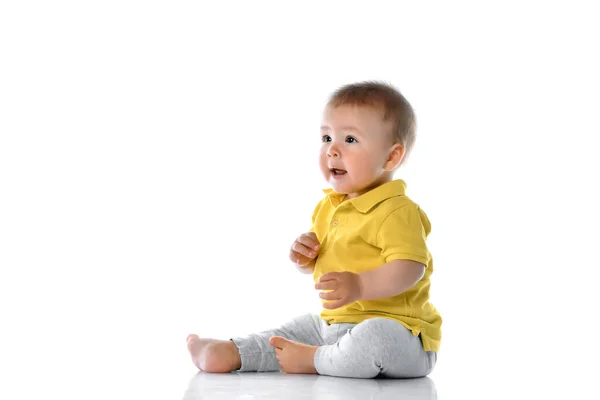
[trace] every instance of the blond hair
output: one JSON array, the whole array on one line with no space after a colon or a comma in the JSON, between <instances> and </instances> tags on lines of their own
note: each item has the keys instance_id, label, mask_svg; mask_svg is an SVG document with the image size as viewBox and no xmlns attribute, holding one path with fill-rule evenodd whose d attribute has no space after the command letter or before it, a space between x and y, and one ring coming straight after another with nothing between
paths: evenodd
<instances>
[{"instance_id":1,"label":"blond hair","mask_svg":"<svg viewBox=\"0 0 600 400\"><path fill-rule=\"evenodd\" d=\"M400 164L404 163L412 149L414 145L416 137L416 119L413 108L400 91L390 84L378 81L364 81L345 85L336 90L330 97L326 106L335 107L343 105L365 106L374 107L382 110L384 121L393 121L393 132L395 141L403 146L404 150L404 156Z\"/></svg>"}]
</instances>

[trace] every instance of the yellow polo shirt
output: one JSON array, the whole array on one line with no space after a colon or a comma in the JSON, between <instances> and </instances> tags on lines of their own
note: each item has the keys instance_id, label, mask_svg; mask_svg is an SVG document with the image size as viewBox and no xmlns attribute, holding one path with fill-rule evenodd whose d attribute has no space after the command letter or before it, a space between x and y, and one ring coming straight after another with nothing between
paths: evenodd
<instances>
[{"instance_id":1,"label":"yellow polo shirt","mask_svg":"<svg viewBox=\"0 0 600 400\"><path fill-rule=\"evenodd\" d=\"M433 261L426 245L426 239L432 227L425 213L405 195L406 183L401 180L393 180L352 199L344 200L345 195L336 193L331 188L323 191L328 195L321 200L315 209L312 219L312 230L317 235L321 248L316 261L313 277L316 284L319 277L325 273L335 271L349 271L357 273L377 268L395 259L412 260L426 265L424 276L414 287L396 296L374 300L357 301L333 310L323 309L320 317L331 324L340 323L359 323L366 319L378 317L388 318L399 322L416 336L421 335L424 350L438 352L440 344L442 320L440 314L429 301L430 278L433 271Z\"/></svg>"}]
</instances>

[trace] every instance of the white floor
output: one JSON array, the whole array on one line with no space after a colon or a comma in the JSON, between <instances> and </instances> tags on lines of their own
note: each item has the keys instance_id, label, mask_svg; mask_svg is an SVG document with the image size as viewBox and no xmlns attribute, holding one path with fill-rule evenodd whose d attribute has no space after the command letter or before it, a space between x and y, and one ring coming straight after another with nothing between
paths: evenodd
<instances>
[{"instance_id":1,"label":"white floor","mask_svg":"<svg viewBox=\"0 0 600 400\"><path fill-rule=\"evenodd\" d=\"M271 399L284 400L306 399L323 400L346 399L376 399L380 400L391 399L400 399L423 400L437 399L437 395L434 381L428 377L419 379L399 380L371 379L356 379L338 378L315 375L289 375L277 372L269 373L244 373L214 374L199 372L191 380L183 400L210 399L216 400L225 399Z\"/></svg>"}]
</instances>

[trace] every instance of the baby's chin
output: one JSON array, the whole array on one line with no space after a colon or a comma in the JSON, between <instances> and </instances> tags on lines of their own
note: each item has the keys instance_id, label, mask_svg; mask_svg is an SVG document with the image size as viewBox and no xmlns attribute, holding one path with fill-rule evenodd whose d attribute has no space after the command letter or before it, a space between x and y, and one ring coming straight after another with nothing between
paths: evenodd
<instances>
[{"instance_id":1,"label":"baby's chin","mask_svg":"<svg viewBox=\"0 0 600 400\"><path fill-rule=\"evenodd\" d=\"M343 194L347 194L352 192L352 190L351 185L347 185L349 184L345 182L340 182L340 181L333 178L329 178L328 182L331 187L336 193Z\"/></svg>"}]
</instances>

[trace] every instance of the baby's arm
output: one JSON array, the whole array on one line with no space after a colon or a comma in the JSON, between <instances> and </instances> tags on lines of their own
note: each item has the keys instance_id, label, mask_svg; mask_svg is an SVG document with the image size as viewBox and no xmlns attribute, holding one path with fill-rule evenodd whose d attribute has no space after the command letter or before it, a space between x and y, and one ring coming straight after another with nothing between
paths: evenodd
<instances>
[{"instance_id":1,"label":"baby's arm","mask_svg":"<svg viewBox=\"0 0 600 400\"><path fill-rule=\"evenodd\" d=\"M360 296L360 300L371 300L395 296L408 290L414 286L423 276L426 268L423 264L410 260L393 260L375 269L359 273Z\"/></svg>"},{"instance_id":2,"label":"baby's arm","mask_svg":"<svg viewBox=\"0 0 600 400\"><path fill-rule=\"evenodd\" d=\"M364 287L362 299L366 300L391 297L407 291L423 278L427 266L431 257L427 248L426 239L431 229L431 225L425 213L416 204L412 203L397 209L388 215L382 224L376 236L377 246L382 249L382 255L386 262L381 267L360 273L360 280Z\"/></svg>"},{"instance_id":3,"label":"baby's arm","mask_svg":"<svg viewBox=\"0 0 600 400\"><path fill-rule=\"evenodd\" d=\"M362 272L357 274L349 271L339 272L330 272L320 276L318 281L315 285L315 289L322 290L330 290L330 292L321 292L320 297L325 300L333 300L323 304L323 308L334 309L358 300L370 300L395 296L411 288L423 277L425 269L424 265L414 261L397 259L391 261L376 269Z\"/></svg>"}]
</instances>

